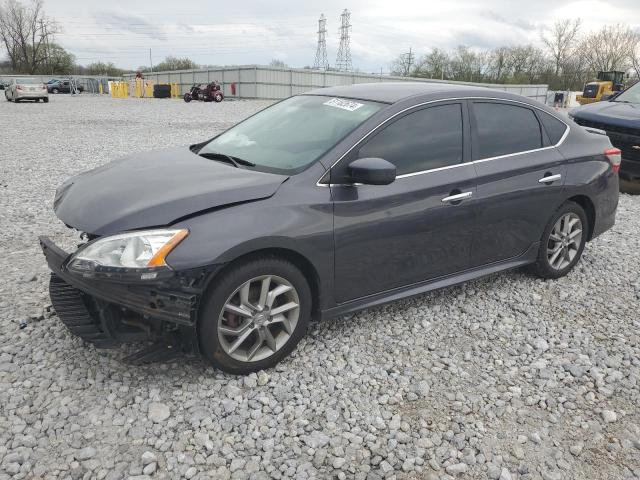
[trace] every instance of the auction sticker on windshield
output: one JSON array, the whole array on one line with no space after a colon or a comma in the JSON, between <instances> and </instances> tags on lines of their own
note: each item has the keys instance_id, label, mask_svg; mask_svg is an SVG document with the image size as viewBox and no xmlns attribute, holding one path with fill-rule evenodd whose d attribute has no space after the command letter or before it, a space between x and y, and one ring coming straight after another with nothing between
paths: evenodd
<instances>
[{"instance_id":1,"label":"auction sticker on windshield","mask_svg":"<svg viewBox=\"0 0 640 480\"><path fill-rule=\"evenodd\" d=\"M363 106L363 104L348 100L336 98L332 98L332 99L324 103L324 105L330 106L342 109L349 111L354 111L358 109Z\"/></svg>"}]
</instances>

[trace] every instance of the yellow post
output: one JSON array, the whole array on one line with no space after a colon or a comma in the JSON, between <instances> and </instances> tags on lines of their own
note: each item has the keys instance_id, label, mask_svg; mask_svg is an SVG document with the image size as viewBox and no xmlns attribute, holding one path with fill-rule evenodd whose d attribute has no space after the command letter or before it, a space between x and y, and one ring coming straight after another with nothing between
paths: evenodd
<instances>
[{"instance_id":1,"label":"yellow post","mask_svg":"<svg viewBox=\"0 0 640 480\"><path fill-rule=\"evenodd\" d=\"M102 95L103 93L103 88L102 81L100 81L99 84L99 94Z\"/></svg>"}]
</instances>

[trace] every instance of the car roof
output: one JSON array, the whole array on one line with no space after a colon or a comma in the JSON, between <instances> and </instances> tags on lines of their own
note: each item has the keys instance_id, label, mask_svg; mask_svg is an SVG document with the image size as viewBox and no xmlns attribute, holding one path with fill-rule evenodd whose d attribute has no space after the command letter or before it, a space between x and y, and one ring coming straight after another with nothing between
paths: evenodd
<instances>
[{"instance_id":1,"label":"car roof","mask_svg":"<svg viewBox=\"0 0 640 480\"><path fill-rule=\"evenodd\" d=\"M458 84L434 82L381 82L379 83L363 83L315 89L304 93L303 95L316 95L340 97L387 103L394 103L410 97L443 94L454 96L469 96L473 95L486 96L491 96L508 99L512 99L516 97L504 91L481 87Z\"/></svg>"}]
</instances>

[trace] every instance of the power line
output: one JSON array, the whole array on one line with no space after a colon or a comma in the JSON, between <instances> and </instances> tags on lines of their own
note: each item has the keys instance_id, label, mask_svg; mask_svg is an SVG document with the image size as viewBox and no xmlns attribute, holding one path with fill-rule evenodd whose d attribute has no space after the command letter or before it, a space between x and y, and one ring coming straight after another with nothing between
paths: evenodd
<instances>
[{"instance_id":1,"label":"power line","mask_svg":"<svg viewBox=\"0 0 640 480\"><path fill-rule=\"evenodd\" d=\"M350 31L351 27L350 20L350 13L348 9L345 9L341 15L340 42L336 62L336 69L339 71L349 71L353 70L350 46Z\"/></svg>"},{"instance_id":2,"label":"power line","mask_svg":"<svg viewBox=\"0 0 640 480\"><path fill-rule=\"evenodd\" d=\"M322 13L319 20L318 38L317 49L315 57L314 64L313 68L327 70L329 66L328 64L326 46L326 18Z\"/></svg>"}]
</instances>

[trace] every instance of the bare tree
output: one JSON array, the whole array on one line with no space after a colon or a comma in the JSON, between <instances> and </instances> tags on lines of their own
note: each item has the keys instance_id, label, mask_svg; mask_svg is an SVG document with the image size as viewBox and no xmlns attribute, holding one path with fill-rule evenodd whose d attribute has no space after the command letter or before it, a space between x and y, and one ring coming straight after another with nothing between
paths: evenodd
<instances>
[{"instance_id":1,"label":"bare tree","mask_svg":"<svg viewBox=\"0 0 640 480\"><path fill-rule=\"evenodd\" d=\"M287 64L282 60L278 59L272 59L270 63L269 64L270 67L281 68L287 68Z\"/></svg>"},{"instance_id":2,"label":"bare tree","mask_svg":"<svg viewBox=\"0 0 640 480\"><path fill-rule=\"evenodd\" d=\"M508 75L507 67L508 57L510 51L509 47L499 47L489 52L488 65L488 74L492 82L503 83L506 75Z\"/></svg>"},{"instance_id":3,"label":"bare tree","mask_svg":"<svg viewBox=\"0 0 640 480\"><path fill-rule=\"evenodd\" d=\"M567 58L572 55L577 43L581 23L581 19L572 20L568 19L567 20L559 21L553 25L548 33L542 35L542 40L548 50L549 54L553 60L554 64L554 75L559 76L562 65L566 62Z\"/></svg>"},{"instance_id":4,"label":"bare tree","mask_svg":"<svg viewBox=\"0 0 640 480\"><path fill-rule=\"evenodd\" d=\"M431 52L419 58L416 64L413 75L419 77L442 79L448 78L448 72L450 61L449 54L445 51L435 47Z\"/></svg>"},{"instance_id":5,"label":"bare tree","mask_svg":"<svg viewBox=\"0 0 640 480\"><path fill-rule=\"evenodd\" d=\"M632 52L630 57L631 65L635 72L636 77L640 79L640 34L636 34L637 39L636 40L636 44Z\"/></svg>"},{"instance_id":6,"label":"bare tree","mask_svg":"<svg viewBox=\"0 0 640 480\"><path fill-rule=\"evenodd\" d=\"M40 65L46 63L48 56L47 48L53 36L57 31L57 27L54 21L46 17L43 10L43 0L32 0L29 4L25 5L16 0L6 0L0 7L0 39L4 45L13 70L17 72L35 73Z\"/></svg>"},{"instance_id":7,"label":"bare tree","mask_svg":"<svg viewBox=\"0 0 640 480\"><path fill-rule=\"evenodd\" d=\"M614 70L625 71L631 66L631 59L638 44L638 35L631 30L628 26L618 24L606 26L596 32L592 33L585 38L582 46L586 59L588 65L593 72L600 71L610 71Z\"/></svg>"}]
</instances>

